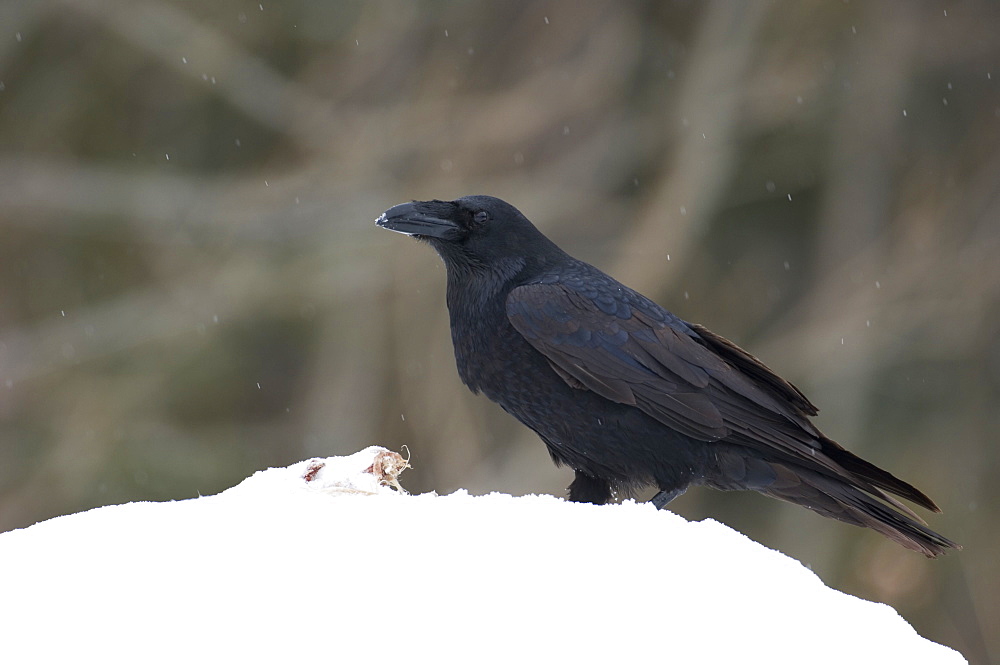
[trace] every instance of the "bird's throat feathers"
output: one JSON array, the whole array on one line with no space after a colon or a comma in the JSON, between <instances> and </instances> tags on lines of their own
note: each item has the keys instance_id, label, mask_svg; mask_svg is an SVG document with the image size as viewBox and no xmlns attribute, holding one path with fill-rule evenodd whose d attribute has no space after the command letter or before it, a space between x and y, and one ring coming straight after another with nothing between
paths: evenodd
<instances>
[{"instance_id":1,"label":"bird's throat feathers","mask_svg":"<svg viewBox=\"0 0 1000 665\"><path fill-rule=\"evenodd\" d=\"M515 257L493 261L489 266L473 261L446 261L447 271L447 300L449 309L453 315L458 311L466 312L473 315L485 313L491 303L498 306L503 310L503 304L507 294L520 282L520 277L527 263L523 258Z\"/></svg>"}]
</instances>

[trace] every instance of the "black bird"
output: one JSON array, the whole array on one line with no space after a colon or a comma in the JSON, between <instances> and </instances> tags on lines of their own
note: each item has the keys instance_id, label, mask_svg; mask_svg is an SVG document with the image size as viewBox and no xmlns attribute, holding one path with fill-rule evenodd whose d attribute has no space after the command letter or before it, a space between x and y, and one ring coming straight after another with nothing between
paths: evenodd
<instances>
[{"instance_id":1,"label":"black bird","mask_svg":"<svg viewBox=\"0 0 1000 665\"><path fill-rule=\"evenodd\" d=\"M490 196L470 196L451 201L408 202L392 207L379 217L376 225L427 241L442 257L447 270L447 301L458 371L463 382L475 393L481 392L542 437L553 460L576 471L568 492L571 500L604 504L618 491L630 492L648 485L659 489L652 501L659 509L694 484L725 490L751 490L804 506L824 516L871 528L909 549L934 557L959 545L927 528L919 517L889 493L939 513L940 509L923 492L848 451L824 435L808 421L818 410L799 390L735 344L696 324L688 323L590 265L565 254L512 205Z\"/></svg>"}]
</instances>

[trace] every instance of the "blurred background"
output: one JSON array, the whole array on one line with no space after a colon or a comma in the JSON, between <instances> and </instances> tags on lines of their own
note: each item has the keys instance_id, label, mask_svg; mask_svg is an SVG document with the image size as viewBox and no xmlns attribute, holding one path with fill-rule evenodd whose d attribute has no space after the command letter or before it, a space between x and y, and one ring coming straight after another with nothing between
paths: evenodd
<instances>
[{"instance_id":1,"label":"blurred background","mask_svg":"<svg viewBox=\"0 0 1000 665\"><path fill-rule=\"evenodd\" d=\"M823 410L817 422L831 438L922 488L946 510L930 523L966 549L931 562L867 532L755 495L693 490L670 506L688 519L716 518L806 563L834 588L894 606L923 635L961 650L974 663L1000 662L1000 510L998 429L1000 416L1000 6L995 2L724 1L438 2L8 0L0 5L0 531L97 506L128 501L180 499L219 492L259 469L381 444L413 455L403 483L409 490L563 494L572 472L554 468L536 435L461 385L454 367L444 299L444 267L429 248L373 226L383 209L406 200L493 194L513 203L560 245L690 319L742 344L799 387Z\"/></svg>"}]
</instances>

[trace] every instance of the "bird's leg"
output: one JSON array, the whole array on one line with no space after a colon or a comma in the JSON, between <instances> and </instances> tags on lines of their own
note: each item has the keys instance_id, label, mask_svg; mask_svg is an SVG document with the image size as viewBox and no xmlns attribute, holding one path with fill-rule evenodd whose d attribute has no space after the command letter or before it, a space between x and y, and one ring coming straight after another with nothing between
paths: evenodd
<instances>
[{"instance_id":1,"label":"bird's leg","mask_svg":"<svg viewBox=\"0 0 1000 665\"><path fill-rule=\"evenodd\" d=\"M568 488L570 500L574 502L583 502L601 505L606 503L611 500L612 496L611 486L607 481L576 471L575 479Z\"/></svg>"},{"instance_id":2,"label":"bird's leg","mask_svg":"<svg viewBox=\"0 0 1000 665\"><path fill-rule=\"evenodd\" d=\"M653 504L658 510L663 508L674 499L681 495L686 491L686 487L681 487L670 490L660 490L649 502Z\"/></svg>"}]
</instances>

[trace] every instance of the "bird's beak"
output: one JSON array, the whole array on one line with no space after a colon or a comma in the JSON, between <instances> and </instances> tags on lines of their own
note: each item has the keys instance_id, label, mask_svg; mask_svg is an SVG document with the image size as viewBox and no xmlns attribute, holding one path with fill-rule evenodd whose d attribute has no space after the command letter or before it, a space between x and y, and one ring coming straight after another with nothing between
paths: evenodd
<instances>
[{"instance_id":1,"label":"bird's beak","mask_svg":"<svg viewBox=\"0 0 1000 665\"><path fill-rule=\"evenodd\" d=\"M382 228L412 236L442 238L449 236L456 231L457 227L455 222L442 216L442 202L421 202L416 201L397 205L387 210L376 220L376 224Z\"/></svg>"}]
</instances>

